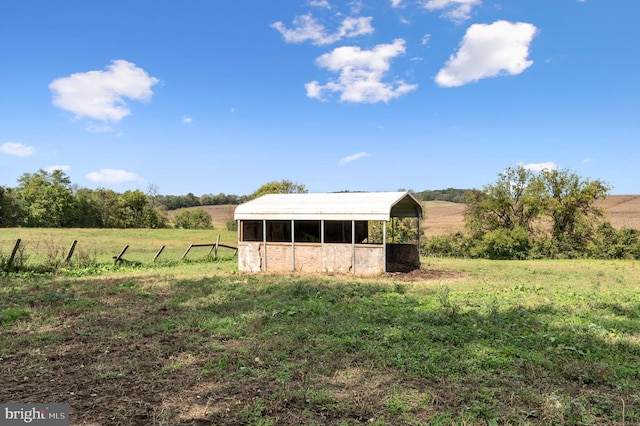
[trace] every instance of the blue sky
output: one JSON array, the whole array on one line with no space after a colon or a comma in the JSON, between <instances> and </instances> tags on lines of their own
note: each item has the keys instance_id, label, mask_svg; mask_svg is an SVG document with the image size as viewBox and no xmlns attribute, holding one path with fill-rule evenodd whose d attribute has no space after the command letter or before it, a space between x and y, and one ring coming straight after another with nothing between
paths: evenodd
<instances>
[{"instance_id":1,"label":"blue sky","mask_svg":"<svg viewBox=\"0 0 640 426\"><path fill-rule=\"evenodd\" d=\"M185 2L128 0L0 0L0 185L15 187L21 174L60 168L80 187L148 191L152 186L159 194L249 194L268 181L287 179L304 185L311 193L346 190L377 191L476 188L495 182L502 169L520 164L535 170L545 167L568 169L585 178L602 179L612 186L611 194L640 194L640 24L640 2L633 0L464 0L290 1L190 0Z\"/></svg>"}]
</instances>

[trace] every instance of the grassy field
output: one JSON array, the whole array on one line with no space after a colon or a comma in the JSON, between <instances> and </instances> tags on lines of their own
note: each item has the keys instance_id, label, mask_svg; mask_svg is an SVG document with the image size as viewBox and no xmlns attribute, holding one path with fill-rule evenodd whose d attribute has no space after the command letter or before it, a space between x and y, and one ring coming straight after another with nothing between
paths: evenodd
<instances>
[{"instance_id":1,"label":"grassy field","mask_svg":"<svg viewBox=\"0 0 640 426\"><path fill-rule=\"evenodd\" d=\"M422 274L394 274L366 280L348 276L250 275L235 272L235 258L151 267L121 267L103 275L7 275L0 277L0 402L61 402L71 404L71 424L148 425L454 425L640 425L640 261L531 261L517 262L423 259ZM155 244L169 240L165 236L150 240Z\"/></svg>"},{"instance_id":2,"label":"grassy field","mask_svg":"<svg viewBox=\"0 0 640 426\"><path fill-rule=\"evenodd\" d=\"M78 228L52 229L30 228L2 228L0 232L0 255L9 256L17 239L21 239L22 253L26 265L37 265L59 263L65 258L74 240L78 241L72 260L72 264L86 264L93 260L98 263L113 263L113 256L118 256L125 246L129 246L123 257L130 262L150 264L161 247L165 247L158 259L161 262L174 262L180 260L191 244L213 244L220 234L220 243L234 247L237 247L237 232L225 230L223 226L217 226L213 230L156 229L96 229ZM210 247L197 247L190 250L186 259L191 260L201 259L207 256L211 249ZM234 252L227 249L220 249L220 256L231 256Z\"/></svg>"}]
</instances>

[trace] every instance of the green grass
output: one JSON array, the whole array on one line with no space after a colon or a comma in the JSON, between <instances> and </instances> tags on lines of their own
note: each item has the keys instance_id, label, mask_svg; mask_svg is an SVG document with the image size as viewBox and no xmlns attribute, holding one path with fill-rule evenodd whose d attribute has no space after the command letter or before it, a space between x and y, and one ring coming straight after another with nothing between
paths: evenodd
<instances>
[{"instance_id":1,"label":"green grass","mask_svg":"<svg viewBox=\"0 0 640 426\"><path fill-rule=\"evenodd\" d=\"M47 265L61 262L67 254L74 240L78 240L72 262L86 264L91 262L100 264L113 263L113 257L119 255L125 246L129 246L123 257L131 262L147 264L151 263L162 246L166 247L158 258L160 262L178 262L191 244L214 244L218 234L221 238L219 243L235 247L237 246L237 232L225 230L218 224L213 230L158 229L128 229L46 228L3 228L0 238L0 255L9 256L17 239L22 239L21 245L27 266ZM191 249L187 257L188 260L197 260L206 257L211 250L207 246ZM219 256L230 256L234 252L220 247Z\"/></svg>"},{"instance_id":2,"label":"green grass","mask_svg":"<svg viewBox=\"0 0 640 426\"><path fill-rule=\"evenodd\" d=\"M45 400L70 403L73 421L118 424L151 424L356 425L360 424L389 425L532 425L639 424L640 416L640 261L536 261L514 262L424 259L423 269L459 272L459 278L409 282L395 276L364 280L348 276L329 277L237 274L233 260L178 265L174 267L123 269L114 274L87 277L6 275L0 290L0 400Z\"/></svg>"}]
</instances>

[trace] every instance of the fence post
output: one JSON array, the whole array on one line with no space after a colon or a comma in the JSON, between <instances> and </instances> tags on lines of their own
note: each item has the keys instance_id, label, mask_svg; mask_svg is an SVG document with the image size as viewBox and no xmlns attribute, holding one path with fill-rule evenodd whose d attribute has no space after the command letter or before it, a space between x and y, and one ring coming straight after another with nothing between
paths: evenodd
<instances>
[{"instance_id":1,"label":"fence post","mask_svg":"<svg viewBox=\"0 0 640 426\"><path fill-rule=\"evenodd\" d=\"M65 259L65 263L69 263L74 252L75 248L77 244L77 240L74 240Z\"/></svg>"},{"instance_id":2,"label":"fence post","mask_svg":"<svg viewBox=\"0 0 640 426\"><path fill-rule=\"evenodd\" d=\"M165 246L163 245L156 254L153 259L153 261L154 263L163 251L165 248Z\"/></svg>"},{"instance_id":3,"label":"fence post","mask_svg":"<svg viewBox=\"0 0 640 426\"><path fill-rule=\"evenodd\" d=\"M21 241L21 239L17 239L7 264L7 269L10 269L14 260L16 254L19 248Z\"/></svg>"},{"instance_id":4,"label":"fence post","mask_svg":"<svg viewBox=\"0 0 640 426\"><path fill-rule=\"evenodd\" d=\"M118 263L116 262L123 260L121 259L124 254L129 247L129 245L126 245L118 256L114 257L114 265Z\"/></svg>"},{"instance_id":5,"label":"fence post","mask_svg":"<svg viewBox=\"0 0 640 426\"><path fill-rule=\"evenodd\" d=\"M217 235L216 243L211 245L211 247L207 255L208 256L210 256L213 251L214 254L214 260L217 260L217 256L219 243L220 239L220 234Z\"/></svg>"},{"instance_id":6,"label":"fence post","mask_svg":"<svg viewBox=\"0 0 640 426\"><path fill-rule=\"evenodd\" d=\"M184 260L190 250L193 246L193 244L191 244L187 249L183 255L181 259L182 260Z\"/></svg>"},{"instance_id":7,"label":"fence post","mask_svg":"<svg viewBox=\"0 0 640 426\"><path fill-rule=\"evenodd\" d=\"M218 251L220 239L220 234L217 235L217 236L214 253L214 260L217 260Z\"/></svg>"}]
</instances>

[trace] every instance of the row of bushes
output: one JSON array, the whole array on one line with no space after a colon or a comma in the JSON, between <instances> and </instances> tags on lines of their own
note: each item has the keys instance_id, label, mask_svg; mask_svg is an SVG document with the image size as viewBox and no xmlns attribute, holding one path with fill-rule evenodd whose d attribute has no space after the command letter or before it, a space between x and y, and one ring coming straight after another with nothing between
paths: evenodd
<instances>
[{"instance_id":1,"label":"row of bushes","mask_svg":"<svg viewBox=\"0 0 640 426\"><path fill-rule=\"evenodd\" d=\"M508 259L575 258L616 259L640 259L640 231L628 228L618 229L613 228L609 222L604 222L597 227L594 233L582 247L565 244L546 235L531 237L529 233L520 227L512 230L500 229L488 232L479 238L475 239L461 232L445 235L435 236L422 240L421 251L423 256L499 259Z\"/></svg>"}]
</instances>

